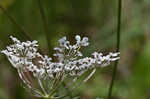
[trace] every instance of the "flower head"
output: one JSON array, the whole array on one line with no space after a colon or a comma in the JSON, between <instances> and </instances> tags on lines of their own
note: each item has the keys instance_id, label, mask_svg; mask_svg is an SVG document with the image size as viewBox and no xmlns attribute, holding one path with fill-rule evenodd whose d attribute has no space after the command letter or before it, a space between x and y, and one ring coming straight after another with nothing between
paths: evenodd
<instances>
[{"instance_id":1,"label":"flower head","mask_svg":"<svg viewBox=\"0 0 150 99\"><path fill-rule=\"evenodd\" d=\"M85 73L86 71L91 70L95 70L83 81L87 81L94 73L97 67L99 67L108 66L110 63L119 59L119 52L115 53L112 53L112 52L107 55L103 55L102 53L95 52L90 56L92 57L83 57L83 55L80 49L89 45L88 39L89 38L85 37L82 38L78 35L75 36L76 43L72 46L65 36L59 40L59 46L54 48L55 52L54 56L56 60L54 60L46 55L43 55L38 52L38 42L36 41L30 41L22 42L16 38L11 36L9 37L12 39L13 43L12 45L6 47L6 50L1 51L1 53L5 54L11 63L18 71L20 77L27 86L37 94L42 97L45 96L52 96L51 94L51 90L52 90L56 91L53 89L60 84L68 77L73 77L73 79L78 77ZM29 75L32 74L34 78L36 78L38 81L39 86L41 87L42 91L37 91L37 89L32 85L32 81L29 80ZM47 92L44 87L46 86L43 86L42 81L48 83L52 83L51 86ZM25 74L29 74L28 76Z\"/></svg>"}]
</instances>

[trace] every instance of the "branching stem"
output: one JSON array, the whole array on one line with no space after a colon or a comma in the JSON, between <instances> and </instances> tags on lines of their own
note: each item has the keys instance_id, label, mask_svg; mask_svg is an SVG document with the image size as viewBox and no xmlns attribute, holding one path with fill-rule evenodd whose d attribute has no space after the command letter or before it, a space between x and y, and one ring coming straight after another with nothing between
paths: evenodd
<instances>
[{"instance_id":1,"label":"branching stem","mask_svg":"<svg viewBox=\"0 0 150 99\"><path fill-rule=\"evenodd\" d=\"M45 95L48 95L40 79L38 79L38 82L41 88Z\"/></svg>"}]
</instances>

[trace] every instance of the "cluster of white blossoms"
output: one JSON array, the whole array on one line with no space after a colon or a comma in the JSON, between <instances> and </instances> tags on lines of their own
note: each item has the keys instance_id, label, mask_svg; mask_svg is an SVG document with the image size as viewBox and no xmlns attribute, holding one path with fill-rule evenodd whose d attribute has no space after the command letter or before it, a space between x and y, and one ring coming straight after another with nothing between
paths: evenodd
<instances>
[{"instance_id":1,"label":"cluster of white blossoms","mask_svg":"<svg viewBox=\"0 0 150 99\"><path fill-rule=\"evenodd\" d=\"M30 41L22 42L16 38L11 36L10 38L12 39L13 43L13 44L9 46L8 45L6 50L1 51L1 53L4 53L13 66L14 67L18 70L19 76L20 74L21 80L22 78L27 85L27 82L30 86L29 82L23 76L23 72L28 72L32 73L35 78L40 79L46 79L48 78L56 80L56 79L64 80L66 76L67 77L69 76L74 77L78 77L80 76L88 70L92 69L96 69L97 67L101 67L109 65L112 61L115 61L119 59L119 52L115 53L112 53L112 52L107 55L104 55L101 53L96 52L92 53L91 57L83 57L83 55L80 51L81 48L89 45L88 38L86 37L81 38L79 35L76 35L75 40L76 38L76 43L73 45L68 41L66 37L61 38L59 41L59 46L54 48L54 49L56 52L57 53L53 54L55 58L55 60L54 60L46 55L43 55L38 52L38 46L37 41Z\"/></svg>"}]
</instances>

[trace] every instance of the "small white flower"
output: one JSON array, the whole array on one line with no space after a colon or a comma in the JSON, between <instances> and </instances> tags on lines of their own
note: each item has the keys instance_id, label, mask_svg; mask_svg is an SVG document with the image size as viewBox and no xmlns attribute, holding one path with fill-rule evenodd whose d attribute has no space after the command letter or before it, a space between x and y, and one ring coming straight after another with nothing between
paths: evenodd
<instances>
[{"instance_id":1,"label":"small white flower","mask_svg":"<svg viewBox=\"0 0 150 99\"><path fill-rule=\"evenodd\" d=\"M78 35L75 36L75 37L77 44L79 44L81 40L81 37Z\"/></svg>"},{"instance_id":2,"label":"small white flower","mask_svg":"<svg viewBox=\"0 0 150 99\"><path fill-rule=\"evenodd\" d=\"M86 37L84 37L81 42L81 45L84 46L88 46L89 45L88 40L88 38Z\"/></svg>"}]
</instances>

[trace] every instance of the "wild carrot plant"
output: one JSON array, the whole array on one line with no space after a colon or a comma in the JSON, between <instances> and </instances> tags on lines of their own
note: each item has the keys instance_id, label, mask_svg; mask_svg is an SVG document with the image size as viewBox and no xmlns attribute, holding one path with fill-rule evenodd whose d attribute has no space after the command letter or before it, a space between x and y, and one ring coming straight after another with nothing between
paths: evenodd
<instances>
[{"instance_id":1,"label":"wild carrot plant","mask_svg":"<svg viewBox=\"0 0 150 99\"><path fill-rule=\"evenodd\" d=\"M48 55L43 55L39 52L38 51L38 41L34 40L35 41L30 41L22 42L16 38L12 36L10 36L10 37L13 42L13 44L6 47L6 49L1 51L1 53L5 54L12 65L13 67L17 69L19 76L23 82L25 87L28 91L32 92L32 94L38 97L53 99L58 98L56 99L61 98L65 96L66 95L61 95L57 93L62 89L60 87L63 83L64 82L73 89L77 87L73 84L75 84L77 79L87 71L91 71L91 73L81 82L83 83L90 79L95 72L97 68L102 67L108 66L110 63L119 59L119 52L114 53L112 52L106 55L103 55L103 53L95 52L91 54L91 57L84 57L80 49L89 45L88 39L89 38L85 37L82 38L78 35L75 36L76 43L72 45L67 39L66 37L61 38L58 42L59 42L59 46L54 48L54 49L56 53L54 53L52 58L47 56Z\"/></svg>"}]
</instances>

